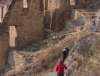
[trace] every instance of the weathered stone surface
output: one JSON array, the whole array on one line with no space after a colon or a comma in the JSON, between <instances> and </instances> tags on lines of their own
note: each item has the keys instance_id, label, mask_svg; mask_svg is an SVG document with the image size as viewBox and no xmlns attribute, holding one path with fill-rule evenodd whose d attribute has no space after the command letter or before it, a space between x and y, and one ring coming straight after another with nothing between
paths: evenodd
<instances>
[{"instance_id":1,"label":"weathered stone surface","mask_svg":"<svg viewBox=\"0 0 100 76\"><path fill-rule=\"evenodd\" d=\"M21 0L17 0L13 2L10 9L9 8L8 16L5 20L5 23L9 26L16 26L16 28L18 36L16 40L16 46L19 47L23 47L27 45L32 43L34 41L41 39L43 34L43 15L41 13L39 6L39 0L32 0L28 1L28 6L29 6L26 10L26 7L24 10L23 5L23 1Z\"/></svg>"},{"instance_id":2,"label":"weathered stone surface","mask_svg":"<svg viewBox=\"0 0 100 76\"><path fill-rule=\"evenodd\" d=\"M0 70L4 68L7 61L7 50L9 46L9 41L8 40L9 39L8 33L3 32L0 34ZM3 31L5 31L3 30ZM1 29L1 28L0 28ZM3 28L2 29L3 29Z\"/></svg>"},{"instance_id":3,"label":"weathered stone surface","mask_svg":"<svg viewBox=\"0 0 100 76\"><path fill-rule=\"evenodd\" d=\"M70 15L71 11L69 7L68 6L68 2L65 0L52 0L54 1L48 0L48 4L47 9L45 13L44 24L45 28L47 28L53 31L61 31L64 27L66 20L70 19L71 15L71 13Z\"/></svg>"}]
</instances>

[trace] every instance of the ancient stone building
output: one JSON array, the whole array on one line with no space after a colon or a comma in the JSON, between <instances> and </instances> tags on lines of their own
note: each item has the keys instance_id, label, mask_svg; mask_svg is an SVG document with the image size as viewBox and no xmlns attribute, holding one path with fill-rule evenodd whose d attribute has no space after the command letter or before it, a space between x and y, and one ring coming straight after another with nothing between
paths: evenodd
<instances>
[{"instance_id":1,"label":"ancient stone building","mask_svg":"<svg viewBox=\"0 0 100 76\"><path fill-rule=\"evenodd\" d=\"M40 7L40 3L39 1L41 0L13 0L13 1L9 9L9 11L6 18L4 22L7 26L15 26L16 28L17 34L16 43L16 47L21 48L23 47L31 44L34 43L34 42L39 40L42 39L43 35L43 14L41 12Z\"/></svg>"},{"instance_id":2,"label":"ancient stone building","mask_svg":"<svg viewBox=\"0 0 100 76\"><path fill-rule=\"evenodd\" d=\"M64 27L66 20L70 19L71 11L71 9L66 7L68 7L68 5L69 5L67 0L13 0L13 1L10 8L6 18L5 17L4 23L8 26L15 26L16 28L17 34L16 43L16 47L20 48L24 47L28 45L30 45L35 42L42 39L44 35L45 32L55 31L56 32L62 30Z\"/></svg>"},{"instance_id":3,"label":"ancient stone building","mask_svg":"<svg viewBox=\"0 0 100 76\"><path fill-rule=\"evenodd\" d=\"M52 31L56 32L62 30L64 27L66 20L69 20L71 15L71 9L69 7L69 0L9 0L12 1L11 5L8 11L4 20L3 19L3 23L5 23L5 25L9 26L9 28L12 26L14 26L16 31L17 35L16 39L13 40L17 40L15 42L15 46L19 48L23 48L27 46L28 45L30 45L35 42L42 39L44 35L45 32L49 32ZM10 40L12 40L11 37ZM50 31L47 30L49 29Z\"/></svg>"}]
</instances>

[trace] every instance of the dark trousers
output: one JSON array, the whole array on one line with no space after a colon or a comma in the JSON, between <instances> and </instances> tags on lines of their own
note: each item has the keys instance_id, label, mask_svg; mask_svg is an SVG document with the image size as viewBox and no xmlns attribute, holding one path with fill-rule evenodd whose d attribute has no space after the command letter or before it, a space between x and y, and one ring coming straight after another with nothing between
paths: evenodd
<instances>
[{"instance_id":1,"label":"dark trousers","mask_svg":"<svg viewBox=\"0 0 100 76\"><path fill-rule=\"evenodd\" d=\"M64 73L57 73L57 76L64 76Z\"/></svg>"}]
</instances>

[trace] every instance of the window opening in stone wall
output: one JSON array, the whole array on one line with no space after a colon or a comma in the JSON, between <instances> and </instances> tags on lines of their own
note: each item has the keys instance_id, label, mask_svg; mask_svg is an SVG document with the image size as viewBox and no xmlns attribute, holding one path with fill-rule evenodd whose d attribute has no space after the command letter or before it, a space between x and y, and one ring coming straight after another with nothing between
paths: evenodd
<instances>
[{"instance_id":1,"label":"window opening in stone wall","mask_svg":"<svg viewBox=\"0 0 100 76\"><path fill-rule=\"evenodd\" d=\"M28 1L27 0L23 0L23 8L26 9L28 8Z\"/></svg>"},{"instance_id":2,"label":"window opening in stone wall","mask_svg":"<svg viewBox=\"0 0 100 76\"><path fill-rule=\"evenodd\" d=\"M3 11L3 18L4 18L6 14L8 9L6 4L5 6L4 4Z\"/></svg>"},{"instance_id":3,"label":"window opening in stone wall","mask_svg":"<svg viewBox=\"0 0 100 76\"><path fill-rule=\"evenodd\" d=\"M7 5L4 5L0 7L0 23L2 23L4 18L6 14L8 9Z\"/></svg>"},{"instance_id":4,"label":"window opening in stone wall","mask_svg":"<svg viewBox=\"0 0 100 76\"><path fill-rule=\"evenodd\" d=\"M16 46L15 43L17 37L17 33L16 28L15 26L9 26L9 46L11 47L15 47Z\"/></svg>"},{"instance_id":5,"label":"window opening in stone wall","mask_svg":"<svg viewBox=\"0 0 100 76\"><path fill-rule=\"evenodd\" d=\"M73 6L75 5L75 0L70 0L70 5Z\"/></svg>"},{"instance_id":6,"label":"window opening in stone wall","mask_svg":"<svg viewBox=\"0 0 100 76\"><path fill-rule=\"evenodd\" d=\"M3 11L3 7L0 7L0 23L2 23Z\"/></svg>"}]
</instances>

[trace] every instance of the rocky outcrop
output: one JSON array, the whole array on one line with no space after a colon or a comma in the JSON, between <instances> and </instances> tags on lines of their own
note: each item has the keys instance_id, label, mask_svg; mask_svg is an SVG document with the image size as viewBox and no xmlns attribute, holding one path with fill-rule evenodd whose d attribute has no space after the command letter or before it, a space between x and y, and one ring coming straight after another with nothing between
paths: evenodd
<instances>
[{"instance_id":1,"label":"rocky outcrop","mask_svg":"<svg viewBox=\"0 0 100 76\"><path fill-rule=\"evenodd\" d=\"M68 76L92 76L90 75L94 76L96 75L99 76L100 75L99 71L100 69L99 64L100 66L99 61L100 57L99 56L100 52L99 51L100 48L98 46L100 43L98 41L99 39L98 38L100 35L92 34L87 36L83 38L82 38L77 49L77 51L76 49L73 53L73 55L71 59L72 60L70 64L73 64L69 70L68 71Z\"/></svg>"}]
</instances>

